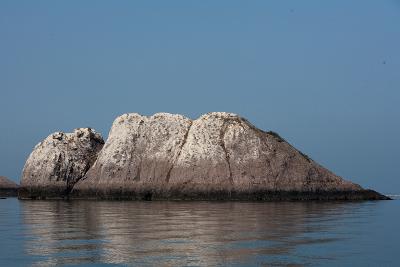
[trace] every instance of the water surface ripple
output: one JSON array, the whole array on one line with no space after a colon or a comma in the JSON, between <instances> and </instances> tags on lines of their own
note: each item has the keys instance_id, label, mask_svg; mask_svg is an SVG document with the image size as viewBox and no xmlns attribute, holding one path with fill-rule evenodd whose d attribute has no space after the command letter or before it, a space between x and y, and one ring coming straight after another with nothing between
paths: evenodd
<instances>
[{"instance_id":1,"label":"water surface ripple","mask_svg":"<svg viewBox=\"0 0 400 267\"><path fill-rule=\"evenodd\" d=\"M0 265L40 266L75 265L172 266L365 266L396 266L396 257L400 250L397 242L399 235L396 223L391 222L393 213L399 214L399 201L361 202L225 202L177 202L83 201L19 201L14 198L0 201L0 229L1 239Z\"/></svg>"}]
</instances>

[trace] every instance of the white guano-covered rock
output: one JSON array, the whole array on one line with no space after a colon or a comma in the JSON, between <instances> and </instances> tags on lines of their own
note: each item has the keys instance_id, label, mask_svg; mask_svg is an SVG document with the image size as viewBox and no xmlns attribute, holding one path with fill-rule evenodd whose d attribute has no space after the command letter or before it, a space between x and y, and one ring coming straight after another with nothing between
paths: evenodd
<instances>
[{"instance_id":1,"label":"white guano-covered rock","mask_svg":"<svg viewBox=\"0 0 400 267\"><path fill-rule=\"evenodd\" d=\"M222 112L211 112L193 121L183 116L164 113L158 113L152 116L142 116L135 113L122 115L115 120L106 142L96 161L84 178L77 182L71 193L73 197L88 197L142 199L292 199L353 199L364 198L363 189L358 185L347 181L327 170L297 150L275 133L259 130L246 120L235 114Z\"/></svg>"},{"instance_id":2,"label":"white guano-covered rock","mask_svg":"<svg viewBox=\"0 0 400 267\"><path fill-rule=\"evenodd\" d=\"M156 188L161 191L168 182L170 171L179 156L182 147L186 139L187 133L192 123L191 120L180 115L175 115L164 113L158 113L148 117L134 113L132 114L125 114L117 118L114 122L105 145L99 155L97 160L86 176L77 186L79 191L107 194L112 193L118 194L126 192L131 192L149 190Z\"/></svg>"},{"instance_id":3,"label":"white guano-covered rock","mask_svg":"<svg viewBox=\"0 0 400 267\"><path fill-rule=\"evenodd\" d=\"M25 164L21 180L20 198L28 198L66 197L76 182L84 176L96 159L98 153L103 146L104 142L100 134L89 128L80 128L71 133L56 132L50 135L44 140L36 145Z\"/></svg>"}]
</instances>

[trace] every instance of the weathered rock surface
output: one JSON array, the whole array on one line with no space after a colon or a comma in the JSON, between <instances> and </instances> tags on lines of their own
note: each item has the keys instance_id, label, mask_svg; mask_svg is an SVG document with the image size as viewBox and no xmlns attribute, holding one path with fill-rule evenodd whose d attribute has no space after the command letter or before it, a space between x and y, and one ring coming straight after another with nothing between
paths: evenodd
<instances>
[{"instance_id":1,"label":"weathered rock surface","mask_svg":"<svg viewBox=\"0 0 400 267\"><path fill-rule=\"evenodd\" d=\"M318 164L297 150L275 133L261 131L244 119L235 114L220 112L206 114L193 121L180 115L161 113L148 117L137 114L126 114L117 118L114 122L107 141L94 164L82 179L83 171L79 172L78 179L68 175L72 178L65 179L66 173L58 174L59 179L77 181L69 196L76 198L156 199L248 199L271 200L349 199L385 199L386 197L371 190L365 190L358 185L342 179ZM47 173L53 173L54 167L38 155L34 165L27 162L27 166L38 165L48 169ZM32 171L25 170L23 184L29 182L33 185L40 181L29 176ZM60 162L53 155L51 162ZM49 174L43 180L49 181ZM55 179L46 184L51 185Z\"/></svg>"},{"instance_id":2,"label":"weathered rock surface","mask_svg":"<svg viewBox=\"0 0 400 267\"><path fill-rule=\"evenodd\" d=\"M25 164L23 171L19 193L19 198L62 198L67 196L76 182L84 176L96 159L98 153L103 146L104 142L100 134L89 128L80 128L71 133L56 132L50 135L43 141L36 145Z\"/></svg>"},{"instance_id":3,"label":"weathered rock surface","mask_svg":"<svg viewBox=\"0 0 400 267\"><path fill-rule=\"evenodd\" d=\"M14 182L3 176L0 176L0 197L8 197L17 196L19 185Z\"/></svg>"}]
</instances>

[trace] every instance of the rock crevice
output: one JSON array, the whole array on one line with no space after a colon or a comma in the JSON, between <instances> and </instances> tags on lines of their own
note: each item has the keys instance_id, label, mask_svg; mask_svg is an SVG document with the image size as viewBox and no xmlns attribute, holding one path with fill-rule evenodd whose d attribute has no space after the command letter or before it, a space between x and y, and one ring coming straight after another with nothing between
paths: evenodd
<instances>
[{"instance_id":1,"label":"rock crevice","mask_svg":"<svg viewBox=\"0 0 400 267\"><path fill-rule=\"evenodd\" d=\"M220 138L219 136L221 146L224 152L226 161L228 167L229 175L230 176L228 178L233 187L234 184L231 167L229 153L226 148L224 139L227 128L229 125L225 120L224 123L220 131Z\"/></svg>"},{"instance_id":2,"label":"rock crevice","mask_svg":"<svg viewBox=\"0 0 400 267\"><path fill-rule=\"evenodd\" d=\"M169 183L170 178L171 174L172 171L176 162L179 158L181 154L183 146L186 144L189 133L192 126L193 121L190 121L186 132L183 138L183 140L180 146L179 147L178 153L175 160L172 162L171 166L168 171L166 175L166 180L165 178L166 183Z\"/></svg>"}]
</instances>

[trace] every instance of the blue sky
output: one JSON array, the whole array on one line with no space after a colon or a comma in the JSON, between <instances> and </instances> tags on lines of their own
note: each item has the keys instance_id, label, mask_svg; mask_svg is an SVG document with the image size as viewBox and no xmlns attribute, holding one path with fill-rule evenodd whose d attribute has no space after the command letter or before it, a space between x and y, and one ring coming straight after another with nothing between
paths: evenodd
<instances>
[{"instance_id":1,"label":"blue sky","mask_svg":"<svg viewBox=\"0 0 400 267\"><path fill-rule=\"evenodd\" d=\"M1 0L0 8L0 174L18 181L25 161L35 144L54 131L69 131L78 127L93 127L106 137L114 118L122 113L133 112L149 115L158 112L180 113L192 118L211 111L227 111L240 114L263 130L274 130L313 159L340 175L364 186L388 193L400 192L400 122L400 1L169 1L13 1Z\"/></svg>"}]
</instances>

